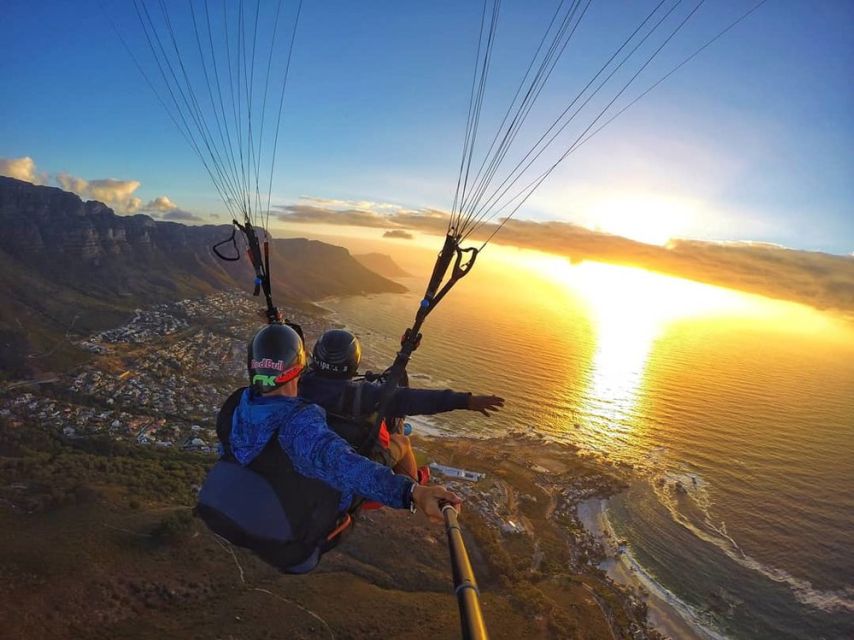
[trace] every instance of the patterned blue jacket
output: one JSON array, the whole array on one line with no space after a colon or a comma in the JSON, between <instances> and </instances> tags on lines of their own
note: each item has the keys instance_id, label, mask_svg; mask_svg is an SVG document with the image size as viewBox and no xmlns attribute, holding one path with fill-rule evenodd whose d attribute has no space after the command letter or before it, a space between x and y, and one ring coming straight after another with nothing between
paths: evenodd
<instances>
[{"instance_id":1,"label":"patterned blue jacket","mask_svg":"<svg viewBox=\"0 0 854 640\"><path fill-rule=\"evenodd\" d=\"M356 495L396 508L409 507L413 481L406 476L394 474L390 469L355 453L346 441L330 430L325 420L325 411L320 407L295 398L282 396L258 397L246 389L233 415L230 443L235 457L240 464L247 465L260 454L272 438L277 435L279 445L292 462L297 472L305 476L321 480L341 492L342 496L339 508L342 512L347 509Z\"/></svg>"}]
</instances>

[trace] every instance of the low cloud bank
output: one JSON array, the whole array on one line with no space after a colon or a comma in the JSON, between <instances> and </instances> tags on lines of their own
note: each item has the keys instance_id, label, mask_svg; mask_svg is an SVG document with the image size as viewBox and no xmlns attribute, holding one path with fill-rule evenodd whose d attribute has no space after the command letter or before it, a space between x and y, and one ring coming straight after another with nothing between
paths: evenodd
<instances>
[{"instance_id":1,"label":"low cloud bank","mask_svg":"<svg viewBox=\"0 0 854 640\"><path fill-rule=\"evenodd\" d=\"M186 210L176 209L162 215L163 220L182 222L192 221L195 222L204 222L203 218Z\"/></svg>"},{"instance_id":2,"label":"low cloud bank","mask_svg":"<svg viewBox=\"0 0 854 640\"><path fill-rule=\"evenodd\" d=\"M574 261L592 260L637 267L666 274L770 297L804 303L822 309L832 309L854 314L854 257L790 249L765 243L745 242L711 242L692 240L675 240L666 247L646 244L621 237L591 230L571 223L554 221L540 222L510 219L491 242L552 253ZM378 207L373 203L304 199L300 203L281 207L280 221L293 223L346 225L386 229L384 236L415 231L444 235L448 222L448 214L437 210L413 210L393 205ZM485 225L471 237L474 241L486 239L495 229L495 223Z\"/></svg>"},{"instance_id":3,"label":"low cloud bank","mask_svg":"<svg viewBox=\"0 0 854 640\"><path fill-rule=\"evenodd\" d=\"M399 229L395 229L393 230L389 230L383 233L383 237L393 239L401 239L410 240L414 238L413 234L407 231Z\"/></svg>"},{"instance_id":4,"label":"low cloud bank","mask_svg":"<svg viewBox=\"0 0 854 640\"><path fill-rule=\"evenodd\" d=\"M673 240L665 247L644 244L623 238L595 232L566 223L540 223L510 220L495 241L549 252L575 259L589 259L637 267L724 287L807 304L822 309L832 309L854 314L854 258L786 248L770 244L747 242L710 242L694 240Z\"/></svg>"}]
</instances>

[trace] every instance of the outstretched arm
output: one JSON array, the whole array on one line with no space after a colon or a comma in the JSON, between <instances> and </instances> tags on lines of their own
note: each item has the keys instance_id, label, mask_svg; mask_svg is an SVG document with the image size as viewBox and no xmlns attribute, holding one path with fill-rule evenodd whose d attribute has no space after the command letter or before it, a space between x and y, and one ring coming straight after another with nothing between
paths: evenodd
<instances>
[{"instance_id":1,"label":"outstretched arm","mask_svg":"<svg viewBox=\"0 0 854 640\"><path fill-rule=\"evenodd\" d=\"M486 411L496 411L503 407L504 402L503 398L493 395L487 396L444 390L415 389L406 387L396 389L391 399L388 414L393 416L420 415L429 415L456 410L464 409L478 411L487 416L491 415ZM379 402L379 386L370 385L375 395L374 405Z\"/></svg>"},{"instance_id":2,"label":"outstretched arm","mask_svg":"<svg viewBox=\"0 0 854 640\"><path fill-rule=\"evenodd\" d=\"M490 411L495 412L504 406L504 398L493 395L470 395L468 401L468 410L477 411L488 417L490 416Z\"/></svg>"},{"instance_id":3,"label":"outstretched arm","mask_svg":"<svg viewBox=\"0 0 854 640\"><path fill-rule=\"evenodd\" d=\"M433 522L442 522L441 501L447 501L460 508L463 499L440 486L420 486L406 476L394 474L390 469L355 453L347 442L328 429L320 409L306 409L283 434L280 430L279 442L292 461L296 470L303 475L321 480L343 492L351 492L396 508L408 508L412 502Z\"/></svg>"}]
</instances>

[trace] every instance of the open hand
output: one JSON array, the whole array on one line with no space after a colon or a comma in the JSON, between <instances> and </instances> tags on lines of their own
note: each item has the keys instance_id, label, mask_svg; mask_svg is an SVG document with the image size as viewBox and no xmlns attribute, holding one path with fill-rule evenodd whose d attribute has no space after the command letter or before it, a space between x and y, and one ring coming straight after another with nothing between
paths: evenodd
<instances>
[{"instance_id":1,"label":"open hand","mask_svg":"<svg viewBox=\"0 0 854 640\"><path fill-rule=\"evenodd\" d=\"M447 502L452 504L459 513L463 499L443 487L437 486L416 485L412 494L412 499L416 507L426 515L433 523L442 523L444 519L441 508L440 502Z\"/></svg>"},{"instance_id":2,"label":"open hand","mask_svg":"<svg viewBox=\"0 0 854 640\"><path fill-rule=\"evenodd\" d=\"M477 411L488 417L490 416L490 411L493 412L497 411L504 406L504 399L498 396L492 395L470 395L468 403L468 410Z\"/></svg>"}]
</instances>

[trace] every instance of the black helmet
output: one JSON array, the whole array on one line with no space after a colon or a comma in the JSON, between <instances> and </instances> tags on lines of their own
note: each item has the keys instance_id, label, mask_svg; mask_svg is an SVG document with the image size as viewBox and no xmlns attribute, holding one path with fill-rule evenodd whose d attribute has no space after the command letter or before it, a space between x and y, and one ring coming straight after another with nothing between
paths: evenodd
<instances>
[{"instance_id":1,"label":"black helmet","mask_svg":"<svg viewBox=\"0 0 854 640\"><path fill-rule=\"evenodd\" d=\"M256 392L263 393L271 391L297 377L305 367L306 357L303 341L295 330L285 325L273 324L258 331L248 345L247 364L250 383Z\"/></svg>"},{"instance_id":2,"label":"black helmet","mask_svg":"<svg viewBox=\"0 0 854 640\"><path fill-rule=\"evenodd\" d=\"M329 330L324 333L315 344L312 355L311 368L326 377L335 378L351 378L355 375L361 359L361 347L358 339L351 333L345 330Z\"/></svg>"}]
</instances>

